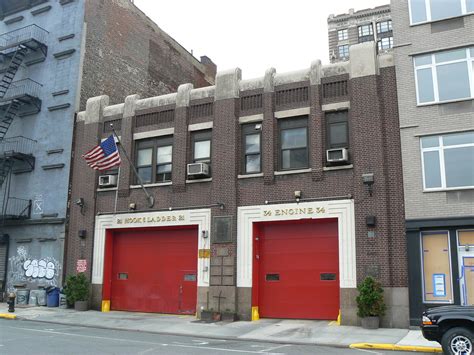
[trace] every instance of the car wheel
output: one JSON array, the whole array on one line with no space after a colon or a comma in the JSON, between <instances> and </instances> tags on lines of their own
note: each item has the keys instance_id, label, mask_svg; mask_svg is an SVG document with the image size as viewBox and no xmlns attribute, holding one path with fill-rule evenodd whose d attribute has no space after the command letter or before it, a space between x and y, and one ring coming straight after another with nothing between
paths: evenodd
<instances>
[{"instance_id":1,"label":"car wheel","mask_svg":"<svg viewBox=\"0 0 474 355\"><path fill-rule=\"evenodd\" d=\"M449 329L443 336L441 344L442 344L443 351L445 354L456 355L468 355L473 354L474 333L466 328L458 327Z\"/></svg>"}]
</instances>

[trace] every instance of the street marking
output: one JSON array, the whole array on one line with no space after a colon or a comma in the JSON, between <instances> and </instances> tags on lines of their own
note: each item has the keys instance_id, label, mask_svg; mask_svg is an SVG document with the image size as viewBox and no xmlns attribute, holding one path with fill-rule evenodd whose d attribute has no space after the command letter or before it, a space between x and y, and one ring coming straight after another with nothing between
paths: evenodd
<instances>
[{"instance_id":1,"label":"street marking","mask_svg":"<svg viewBox=\"0 0 474 355\"><path fill-rule=\"evenodd\" d=\"M70 333L64 332L54 331L35 329L20 327L5 327L8 328L26 330L34 332L54 334L67 335L76 337L80 337L97 339L108 340L146 344L157 345L178 347L200 349L215 350L227 352L237 352L244 353L261 354L263 351L253 351L245 350L229 349L214 347L209 347L192 345L180 344L165 344L153 342L146 341L142 341L127 339L116 338L96 336L77 334ZM272 353L269 352L266 354L281 355L280 353Z\"/></svg>"},{"instance_id":2,"label":"street marking","mask_svg":"<svg viewBox=\"0 0 474 355\"><path fill-rule=\"evenodd\" d=\"M266 353L270 351L271 351L285 347L292 346L289 344L284 344L286 345L281 345L273 347L266 349L261 350L258 352L263 353L265 352Z\"/></svg>"},{"instance_id":3,"label":"street marking","mask_svg":"<svg viewBox=\"0 0 474 355\"><path fill-rule=\"evenodd\" d=\"M356 348L353 350L356 350L369 353L379 355L383 355L383 353L369 350L362 349L358 349Z\"/></svg>"}]
</instances>

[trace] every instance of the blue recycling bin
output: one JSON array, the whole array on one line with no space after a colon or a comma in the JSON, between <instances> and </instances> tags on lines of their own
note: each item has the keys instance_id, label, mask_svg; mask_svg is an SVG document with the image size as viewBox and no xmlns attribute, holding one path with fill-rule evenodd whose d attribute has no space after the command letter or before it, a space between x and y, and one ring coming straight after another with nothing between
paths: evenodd
<instances>
[{"instance_id":1,"label":"blue recycling bin","mask_svg":"<svg viewBox=\"0 0 474 355\"><path fill-rule=\"evenodd\" d=\"M47 290L47 307L58 307L59 305L59 288L55 287Z\"/></svg>"}]
</instances>

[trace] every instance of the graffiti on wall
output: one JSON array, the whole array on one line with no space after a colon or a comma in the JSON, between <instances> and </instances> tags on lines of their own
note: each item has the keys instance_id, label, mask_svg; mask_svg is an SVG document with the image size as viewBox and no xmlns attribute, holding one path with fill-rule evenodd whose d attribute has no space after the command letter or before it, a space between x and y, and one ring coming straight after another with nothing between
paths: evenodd
<instances>
[{"instance_id":1,"label":"graffiti on wall","mask_svg":"<svg viewBox=\"0 0 474 355\"><path fill-rule=\"evenodd\" d=\"M34 283L46 286L58 286L58 277L61 267L60 263L53 257L44 256L40 258L35 258L30 256L26 247L22 246L18 246L16 255L9 258L8 279L7 286L8 290L13 290L16 284Z\"/></svg>"}]
</instances>

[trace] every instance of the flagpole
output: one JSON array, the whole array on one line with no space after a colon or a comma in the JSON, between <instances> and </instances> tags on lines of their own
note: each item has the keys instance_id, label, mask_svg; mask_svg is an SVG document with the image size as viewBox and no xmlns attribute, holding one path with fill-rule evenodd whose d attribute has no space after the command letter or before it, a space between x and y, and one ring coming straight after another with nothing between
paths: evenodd
<instances>
[{"instance_id":1,"label":"flagpole","mask_svg":"<svg viewBox=\"0 0 474 355\"><path fill-rule=\"evenodd\" d=\"M154 205L154 201L155 203L154 197L150 195L144 186L142 181L134 165L130 159L126 151L122 145L120 140L116 132L112 123L110 123L110 126L112 130L113 134L116 138L119 144L119 148L121 149L129 163L138 181L146 196L148 203L149 208L152 208Z\"/></svg>"},{"instance_id":2,"label":"flagpole","mask_svg":"<svg viewBox=\"0 0 474 355\"><path fill-rule=\"evenodd\" d=\"M116 214L117 210L118 197L118 193L120 185L120 164L118 168L117 183L117 187L115 195L114 210L114 214Z\"/></svg>"}]
</instances>

